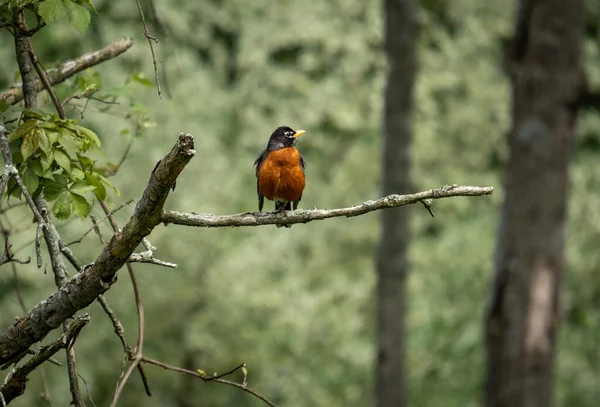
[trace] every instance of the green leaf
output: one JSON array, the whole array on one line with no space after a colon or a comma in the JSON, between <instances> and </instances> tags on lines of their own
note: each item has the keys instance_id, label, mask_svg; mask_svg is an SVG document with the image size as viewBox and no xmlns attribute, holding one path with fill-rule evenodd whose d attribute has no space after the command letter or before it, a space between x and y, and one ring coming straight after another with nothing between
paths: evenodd
<instances>
[{"instance_id":1,"label":"green leaf","mask_svg":"<svg viewBox=\"0 0 600 407\"><path fill-rule=\"evenodd\" d=\"M84 169L84 170L91 171L94 163L90 158L84 156L80 156L79 159L80 162Z\"/></svg>"},{"instance_id":2,"label":"green leaf","mask_svg":"<svg viewBox=\"0 0 600 407\"><path fill-rule=\"evenodd\" d=\"M27 160L40 146L48 141L45 135L41 130L37 129L32 129L32 131L28 132L24 137L21 144L21 151L24 160Z\"/></svg>"},{"instance_id":3,"label":"green leaf","mask_svg":"<svg viewBox=\"0 0 600 407\"><path fill-rule=\"evenodd\" d=\"M75 183L69 188L70 191L78 194L83 195L86 193L94 191L97 187L89 184L84 181L80 181Z\"/></svg>"},{"instance_id":4,"label":"green leaf","mask_svg":"<svg viewBox=\"0 0 600 407\"><path fill-rule=\"evenodd\" d=\"M53 161L54 161L54 155L52 151L49 151L51 152L47 155L43 153L40 156L40 160L42 167L44 171L48 170L51 166Z\"/></svg>"},{"instance_id":5,"label":"green leaf","mask_svg":"<svg viewBox=\"0 0 600 407\"><path fill-rule=\"evenodd\" d=\"M65 151L61 149L56 149L53 151L54 155L54 160L59 166L67 171L71 171L71 159Z\"/></svg>"},{"instance_id":6,"label":"green leaf","mask_svg":"<svg viewBox=\"0 0 600 407\"><path fill-rule=\"evenodd\" d=\"M30 195L31 194L32 194L38 189L39 185L39 179L37 175L35 175L31 169L27 167L23 172L22 175L22 179Z\"/></svg>"},{"instance_id":7,"label":"green leaf","mask_svg":"<svg viewBox=\"0 0 600 407\"><path fill-rule=\"evenodd\" d=\"M71 204L70 195L67 193L63 193L56 201L54 204L53 211L54 215L59 219L64 220L69 218L71 214Z\"/></svg>"},{"instance_id":8,"label":"green leaf","mask_svg":"<svg viewBox=\"0 0 600 407\"><path fill-rule=\"evenodd\" d=\"M70 194L73 204L73 210L81 219L85 219L89 215L90 209L90 205L84 197L76 193L70 192Z\"/></svg>"},{"instance_id":9,"label":"green leaf","mask_svg":"<svg viewBox=\"0 0 600 407\"><path fill-rule=\"evenodd\" d=\"M103 183L109 187L112 188L116 195L119 196L120 194L120 193L116 187L112 185L108 179L100 174L96 173L93 174Z\"/></svg>"},{"instance_id":10,"label":"green leaf","mask_svg":"<svg viewBox=\"0 0 600 407\"><path fill-rule=\"evenodd\" d=\"M55 174L54 176L54 180L65 189L67 188L68 182L67 178L59 174Z\"/></svg>"},{"instance_id":11,"label":"green leaf","mask_svg":"<svg viewBox=\"0 0 600 407\"><path fill-rule=\"evenodd\" d=\"M79 133L83 135L86 139L89 145L91 146L96 145L94 146L99 147L101 146L101 142L98 136L94 132L89 129L82 126L75 126L75 127Z\"/></svg>"},{"instance_id":12,"label":"green leaf","mask_svg":"<svg viewBox=\"0 0 600 407\"><path fill-rule=\"evenodd\" d=\"M27 121L14 130L8 137L8 141L9 143L17 139L25 137L28 134L36 127L36 122L34 121Z\"/></svg>"},{"instance_id":13,"label":"green leaf","mask_svg":"<svg viewBox=\"0 0 600 407\"><path fill-rule=\"evenodd\" d=\"M81 152L83 149L84 143L79 139L72 133L68 131L64 131L59 134L58 138L58 142L66 151L77 152Z\"/></svg>"},{"instance_id":14,"label":"green leaf","mask_svg":"<svg viewBox=\"0 0 600 407\"><path fill-rule=\"evenodd\" d=\"M21 190L17 183L16 182L13 177L11 177L8 182L6 190L7 196L8 197L12 196L18 199L22 198L21 197Z\"/></svg>"},{"instance_id":15,"label":"green leaf","mask_svg":"<svg viewBox=\"0 0 600 407\"><path fill-rule=\"evenodd\" d=\"M31 159L28 164L28 166L34 174L40 177L42 177L44 173L40 159Z\"/></svg>"},{"instance_id":16,"label":"green leaf","mask_svg":"<svg viewBox=\"0 0 600 407\"><path fill-rule=\"evenodd\" d=\"M53 201L57 199L66 192L66 186L61 185L53 180L45 178L41 180L41 181L45 198L49 201Z\"/></svg>"},{"instance_id":17,"label":"green leaf","mask_svg":"<svg viewBox=\"0 0 600 407\"><path fill-rule=\"evenodd\" d=\"M70 23L74 27L82 34L85 32L90 22L90 13L87 8L81 5L74 3L71 1L67 1L64 3L67 9L68 18Z\"/></svg>"},{"instance_id":18,"label":"green leaf","mask_svg":"<svg viewBox=\"0 0 600 407\"><path fill-rule=\"evenodd\" d=\"M38 140L38 146L44 153L49 154L50 150L51 144L47 135L45 131L40 128L34 130Z\"/></svg>"},{"instance_id":19,"label":"green leaf","mask_svg":"<svg viewBox=\"0 0 600 407\"><path fill-rule=\"evenodd\" d=\"M137 72L132 75L131 78L133 81L144 86L151 87L153 86L153 84L143 73Z\"/></svg>"},{"instance_id":20,"label":"green leaf","mask_svg":"<svg viewBox=\"0 0 600 407\"><path fill-rule=\"evenodd\" d=\"M85 173L80 169L76 167L73 167L71 170L70 174L72 179L76 181L80 181L84 179L85 175Z\"/></svg>"},{"instance_id":21,"label":"green leaf","mask_svg":"<svg viewBox=\"0 0 600 407\"><path fill-rule=\"evenodd\" d=\"M85 175L85 179L88 183L88 184L93 186L96 188L94 192L98 200L103 201L105 200L106 196L106 190L104 186L102 184L94 175L87 173Z\"/></svg>"},{"instance_id":22,"label":"green leaf","mask_svg":"<svg viewBox=\"0 0 600 407\"><path fill-rule=\"evenodd\" d=\"M5 112L12 106L6 100L0 100L0 112Z\"/></svg>"},{"instance_id":23,"label":"green leaf","mask_svg":"<svg viewBox=\"0 0 600 407\"><path fill-rule=\"evenodd\" d=\"M55 21L67 17L67 9L63 0L46 0L38 5L38 12L42 17L47 24L50 24Z\"/></svg>"},{"instance_id":24,"label":"green leaf","mask_svg":"<svg viewBox=\"0 0 600 407\"><path fill-rule=\"evenodd\" d=\"M80 5L81 4L85 4L86 5L94 11L97 12L97 11L94 5L91 0L79 0Z\"/></svg>"}]
</instances>

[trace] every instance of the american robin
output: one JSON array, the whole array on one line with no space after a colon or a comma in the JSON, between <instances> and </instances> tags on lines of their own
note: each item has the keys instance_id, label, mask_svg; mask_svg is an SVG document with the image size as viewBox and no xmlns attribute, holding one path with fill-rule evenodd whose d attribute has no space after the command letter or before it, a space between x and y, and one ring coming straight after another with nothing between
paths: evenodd
<instances>
[{"instance_id":1,"label":"american robin","mask_svg":"<svg viewBox=\"0 0 600 407\"><path fill-rule=\"evenodd\" d=\"M296 210L305 186L305 162L302 156L295 146L298 137L305 133L304 129L296 131L286 126L276 128L271 135L266 149L259 155L254 164L256 169L258 204L259 211L262 211L265 196L268 200L275 201L275 211L280 213L286 210ZM278 224L277 227L284 226L288 228L292 226L285 224Z\"/></svg>"}]
</instances>

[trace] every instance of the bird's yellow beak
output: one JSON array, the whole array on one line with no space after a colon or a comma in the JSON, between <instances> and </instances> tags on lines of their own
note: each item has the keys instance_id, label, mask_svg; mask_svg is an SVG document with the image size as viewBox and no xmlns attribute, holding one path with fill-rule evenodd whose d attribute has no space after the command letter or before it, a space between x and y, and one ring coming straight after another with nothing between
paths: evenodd
<instances>
[{"instance_id":1,"label":"bird's yellow beak","mask_svg":"<svg viewBox=\"0 0 600 407\"><path fill-rule=\"evenodd\" d=\"M298 130L298 132L297 130L293 136L295 138L297 138L304 134L307 131L303 130Z\"/></svg>"}]
</instances>

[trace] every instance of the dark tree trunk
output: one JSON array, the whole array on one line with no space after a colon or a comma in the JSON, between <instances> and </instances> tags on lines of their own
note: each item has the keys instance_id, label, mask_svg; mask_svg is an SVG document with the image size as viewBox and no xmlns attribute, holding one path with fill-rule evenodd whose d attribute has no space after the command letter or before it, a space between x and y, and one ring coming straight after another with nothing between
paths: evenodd
<instances>
[{"instance_id":1,"label":"dark tree trunk","mask_svg":"<svg viewBox=\"0 0 600 407\"><path fill-rule=\"evenodd\" d=\"M413 86L416 68L416 23L415 18L417 4L415 0L386 0L384 4L385 22L385 46L389 67L385 96L383 159L383 191L385 195L393 193L409 193L410 175L411 116L413 101ZM382 231L377 263L378 275L378 355L376 393L377 407L398 407L406 405L405 376L404 370L405 300L407 266L408 226L408 208L388 209L382 212Z\"/></svg>"},{"instance_id":2,"label":"dark tree trunk","mask_svg":"<svg viewBox=\"0 0 600 407\"><path fill-rule=\"evenodd\" d=\"M513 93L512 112L512 128L508 135L510 156L505 176L505 201L499 227L494 277L485 330L487 365L485 399L487 407L546 407L552 404L553 380L556 336L560 315L560 288L564 257L564 239L569 165L577 112L577 102L583 87L583 72L581 64L581 47L584 11L583 0L520 0L518 9L511 69Z\"/></svg>"}]
</instances>

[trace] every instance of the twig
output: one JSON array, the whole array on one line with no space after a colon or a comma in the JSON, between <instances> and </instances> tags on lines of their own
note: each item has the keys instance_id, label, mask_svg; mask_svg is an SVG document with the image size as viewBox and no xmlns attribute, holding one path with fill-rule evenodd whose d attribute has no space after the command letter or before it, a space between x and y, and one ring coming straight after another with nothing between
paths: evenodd
<instances>
[{"instance_id":1,"label":"twig","mask_svg":"<svg viewBox=\"0 0 600 407\"><path fill-rule=\"evenodd\" d=\"M100 50L91 52L83 55L75 59L67 61L55 68L48 70L48 75L49 81L52 86L62 82L68 78L88 68L114 58L126 51L133 45L133 39L129 38L123 38ZM20 86L16 86L0 94L0 101L3 100L10 104L15 104L23 100L23 93ZM34 88L39 92L44 89L42 82L38 80L34 82Z\"/></svg>"},{"instance_id":2,"label":"twig","mask_svg":"<svg viewBox=\"0 0 600 407\"><path fill-rule=\"evenodd\" d=\"M174 371L192 376L197 377L205 381L210 381L206 375L202 375L198 372L170 365L150 358L144 357L142 360L142 362L158 366L164 369ZM211 381L219 383L225 384L236 387L256 397L271 407L278 407L265 397L249 388L244 384L242 384L219 378Z\"/></svg>"},{"instance_id":3,"label":"twig","mask_svg":"<svg viewBox=\"0 0 600 407\"><path fill-rule=\"evenodd\" d=\"M15 283L15 291L17 298L17 300L23 312L26 312L26 307L22 296L22 292L20 286L18 275L16 267L13 262L12 267L13 276Z\"/></svg>"},{"instance_id":4,"label":"twig","mask_svg":"<svg viewBox=\"0 0 600 407\"><path fill-rule=\"evenodd\" d=\"M172 268L177 268L178 266L177 264L163 261L147 255L148 252L145 252L137 254L135 253L131 255L128 261L130 262L147 263L165 267Z\"/></svg>"},{"instance_id":5,"label":"twig","mask_svg":"<svg viewBox=\"0 0 600 407\"><path fill-rule=\"evenodd\" d=\"M119 381L112 401L111 406L116 406L121 393L127 381L134 369L138 369L141 375L147 394L151 395L146 376L141 365L139 363L143 356L143 351L145 324L145 315L140 291L136 276L129 261L126 265L134 293L136 307L138 318L138 338L135 350L136 351L132 353L127 346L126 348L128 355L132 362ZM106 203L100 200L100 204L108 219L116 235L120 230ZM147 242L147 238L141 240ZM152 247L148 242L148 247Z\"/></svg>"},{"instance_id":6,"label":"twig","mask_svg":"<svg viewBox=\"0 0 600 407\"><path fill-rule=\"evenodd\" d=\"M113 310L110 307L104 296L100 295L97 299L100 304L105 312L107 314L113 325L114 331L120 340L122 344L124 350L126 354L130 354L131 350L126 341L124 334L124 329Z\"/></svg>"},{"instance_id":7,"label":"twig","mask_svg":"<svg viewBox=\"0 0 600 407\"><path fill-rule=\"evenodd\" d=\"M20 207L26 205L26 202L16 202L18 203L11 204L1 208L0 210L0 214L3 214L7 212L12 209ZM0 188L0 197L2 194L3 190L4 189Z\"/></svg>"},{"instance_id":8,"label":"twig","mask_svg":"<svg viewBox=\"0 0 600 407\"><path fill-rule=\"evenodd\" d=\"M144 34L148 41L150 47L152 58L155 75L155 78L157 86L157 90L158 96L162 99L161 89L158 70L153 43L152 41L158 43L158 39L150 35L145 19L143 11L139 0L136 0L137 5L142 21L144 29Z\"/></svg>"},{"instance_id":9,"label":"twig","mask_svg":"<svg viewBox=\"0 0 600 407\"><path fill-rule=\"evenodd\" d=\"M211 376L204 374L204 378L202 378L206 381L212 381L225 377L234 373L238 370L239 370L246 367L246 363L244 362L238 366L226 372L217 375ZM199 372L201 375L203 374Z\"/></svg>"},{"instance_id":10,"label":"twig","mask_svg":"<svg viewBox=\"0 0 600 407\"><path fill-rule=\"evenodd\" d=\"M96 405L93 400L91 392L91 390L87 381L82 375L79 375L79 377L83 382L86 389L86 392L89 400L94 407L96 407Z\"/></svg>"},{"instance_id":11,"label":"twig","mask_svg":"<svg viewBox=\"0 0 600 407\"><path fill-rule=\"evenodd\" d=\"M66 117L63 107L60 102L50 82L46 71L39 61L30 41L29 52L30 58L35 69L41 82L48 93L58 113L60 118L64 120Z\"/></svg>"},{"instance_id":12,"label":"twig","mask_svg":"<svg viewBox=\"0 0 600 407\"><path fill-rule=\"evenodd\" d=\"M93 226L86 231L80 238L69 243L65 246L70 246L74 244L80 243L87 235L93 231L94 231L97 226L98 225L102 223L110 217L108 215L95 223L97 224ZM126 206L132 203L134 201L132 200L128 200L128 201L124 203L119 205L109 213L112 214L110 215L114 214Z\"/></svg>"},{"instance_id":13,"label":"twig","mask_svg":"<svg viewBox=\"0 0 600 407\"><path fill-rule=\"evenodd\" d=\"M48 345L41 348L40 351L21 366L12 370L5 379L3 384L0 388L0 391L4 396L5 403L10 403L10 401L24 393L28 375L57 352L61 349L71 347L82 328L91 320L87 314L74 319L69 328L60 338Z\"/></svg>"},{"instance_id":14,"label":"twig","mask_svg":"<svg viewBox=\"0 0 600 407\"><path fill-rule=\"evenodd\" d=\"M352 217L387 208L397 207L415 203L430 199L436 199L460 196L476 196L489 195L493 193L494 187L458 186L445 186L440 188L412 194L402 195L391 195L375 200L365 202L359 205L345 208L286 211L282 213L245 213L233 215L222 215L183 213L172 211L164 211L162 220L166 224L173 224L200 227L211 227L256 226L274 224L287 224L302 223L336 217Z\"/></svg>"},{"instance_id":15,"label":"twig","mask_svg":"<svg viewBox=\"0 0 600 407\"><path fill-rule=\"evenodd\" d=\"M15 258L14 257L10 250L11 246L9 242L8 233L11 233L6 231L5 234L5 247L3 255L1 259L0 260L0 265L2 265L6 263L13 263L14 267L14 263L23 264L27 264L30 262L30 258L29 258L25 261L20 260ZM153 261L143 261L143 260L140 262L147 262L151 263ZM164 264L162 265L167 265L168 263Z\"/></svg>"}]
</instances>

